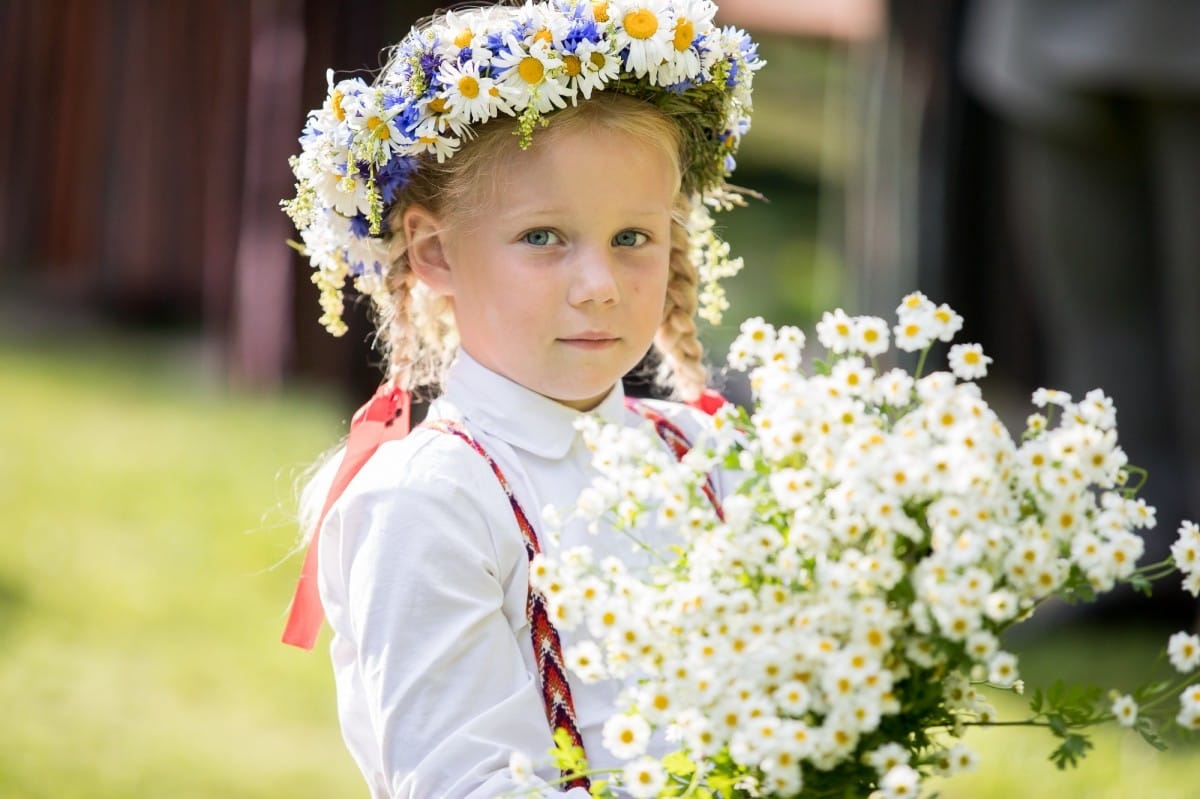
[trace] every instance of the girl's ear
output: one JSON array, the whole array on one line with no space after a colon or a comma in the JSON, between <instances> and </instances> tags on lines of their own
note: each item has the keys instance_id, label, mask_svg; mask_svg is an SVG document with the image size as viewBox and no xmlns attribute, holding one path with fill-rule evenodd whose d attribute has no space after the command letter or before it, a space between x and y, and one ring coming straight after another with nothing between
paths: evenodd
<instances>
[{"instance_id":1,"label":"girl's ear","mask_svg":"<svg viewBox=\"0 0 1200 799\"><path fill-rule=\"evenodd\" d=\"M423 206L414 205L405 210L402 217L403 232L407 243L406 253L409 265L414 274L435 293L444 296L452 296L454 292L450 265L447 258L444 239L445 230L439 217Z\"/></svg>"}]
</instances>

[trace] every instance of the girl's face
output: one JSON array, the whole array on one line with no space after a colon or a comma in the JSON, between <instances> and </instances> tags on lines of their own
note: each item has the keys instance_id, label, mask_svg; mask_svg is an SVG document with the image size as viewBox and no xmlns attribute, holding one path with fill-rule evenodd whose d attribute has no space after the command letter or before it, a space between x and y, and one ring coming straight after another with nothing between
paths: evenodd
<instances>
[{"instance_id":1,"label":"girl's face","mask_svg":"<svg viewBox=\"0 0 1200 799\"><path fill-rule=\"evenodd\" d=\"M434 290L451 297L463 349L483 365L534 391L578 410L591 410L646 353L663 318L669 266L672 208L678 189L678 172L661 147L602 127L581 125L545 136L504 164L489 200L464 219L450 213L440 219L421 209L411 209L404 215L411 243L422 229L436 235L409 248L414 271Z\"/></svg>"}]
</instances>

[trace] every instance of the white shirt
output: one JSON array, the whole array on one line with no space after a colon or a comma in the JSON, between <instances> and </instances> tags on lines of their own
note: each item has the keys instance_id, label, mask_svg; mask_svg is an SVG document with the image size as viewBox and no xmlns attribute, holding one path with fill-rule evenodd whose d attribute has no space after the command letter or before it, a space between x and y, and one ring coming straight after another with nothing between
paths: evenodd
<instances>
[{"instance_id":1,"label":"white shirt","mask_svg":"<svg viewBox=\"0 0 1200 799\"><path fill-rule=\"evenodd\" d=\"M545 779L559 776L544 760L552 745L526 615L529 560L508 499L486 461L456 436L417 427L406 439L383 443L328 512L319 543L319 595L334 634L331 645L341 727L348 747L376 797L490 799L519 788L506 768L513 750L529 754ZM459 420L497 463L536 531L545 505L569 510L591 478L590 454L573 426L580 413L495 374L461 351L447 378L444 395L431 406L428 417ZM602 724L614 710L620 684L613 681L586 684L570 679L578 723L591 766L617 766L601 742ZM542 550L552 555L560 548L587 543L600 557L613 553L629 563L637 559L630 541L618 532L590 536L581 526L566 528L557 546L539 535ZM645 420L626 408L619 383L593 412L609 422L640 426ZM651 403L694 440L703 415L676 403ZM543 796L588 797L582 788L563 794L546 788ZM571 632L560 630L564 651L576 638Z\"/></svg>"}]
</instances>

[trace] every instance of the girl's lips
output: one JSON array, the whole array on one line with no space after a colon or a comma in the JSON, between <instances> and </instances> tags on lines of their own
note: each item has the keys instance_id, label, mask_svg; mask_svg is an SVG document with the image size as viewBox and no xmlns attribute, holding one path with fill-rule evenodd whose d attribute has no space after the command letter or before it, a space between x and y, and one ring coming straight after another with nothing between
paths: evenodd
<instances>
[{"instance_id":1,"label":"girl's lips","mask_svg":"<svg viewBox=\"0 0 1200 799\"><path fill-rule=\"evenodd\" d=\"M559 341L565 344L586 349L601 349L612 345L618 342L620 338L604 333L584 333L573 336L560 338Z\"/></svg>"}]
</instances>

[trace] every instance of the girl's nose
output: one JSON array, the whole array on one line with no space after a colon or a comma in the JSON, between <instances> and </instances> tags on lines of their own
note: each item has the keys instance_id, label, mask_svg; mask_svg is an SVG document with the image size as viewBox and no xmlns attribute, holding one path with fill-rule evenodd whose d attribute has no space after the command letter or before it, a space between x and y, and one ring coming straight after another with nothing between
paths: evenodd
<instances>
[{"instance_id":1,"label":"girl's nose","mask_svg":"<svg viewBox=\"0 0 1200 799\"><path fill-rule=\"evenodd\" d=\"M615 271L617 266L610 252L598 251L588 249L581 252L572 266L572 275L568 293L568 300L571 305L578 306L588 303L608 304L615 303L620 297Z\"/></svg>"}]
</instances>

